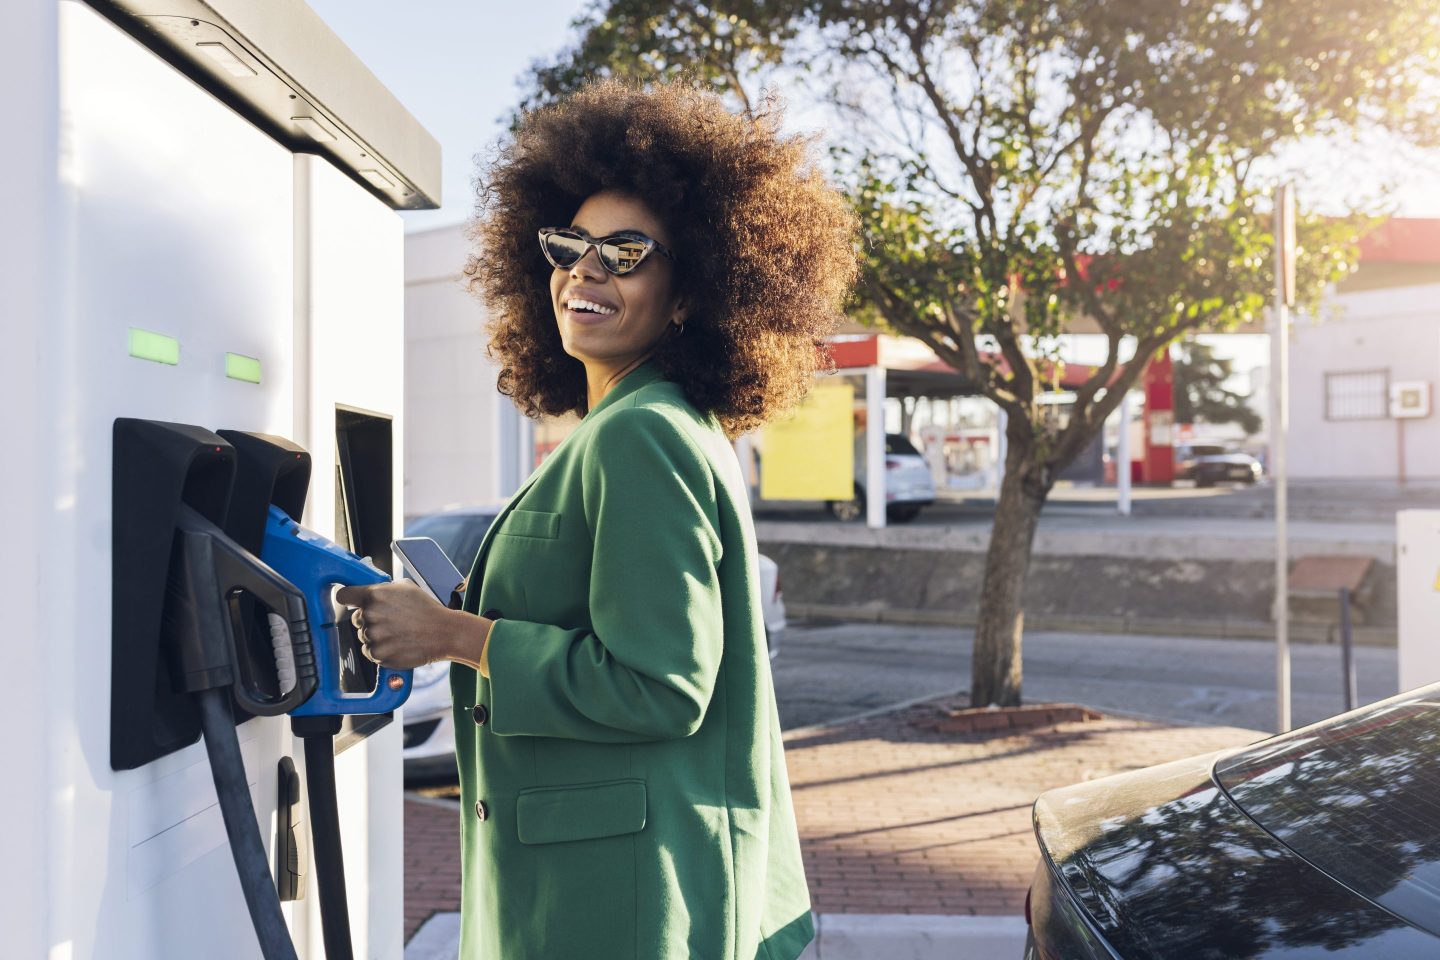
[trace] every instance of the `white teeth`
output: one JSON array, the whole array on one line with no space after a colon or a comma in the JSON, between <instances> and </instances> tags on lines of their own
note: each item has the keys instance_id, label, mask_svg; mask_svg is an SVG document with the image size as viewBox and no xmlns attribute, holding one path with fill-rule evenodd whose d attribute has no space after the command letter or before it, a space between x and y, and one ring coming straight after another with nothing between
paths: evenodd
<instances>
[{"instance_id":1,"label":"white teeth","mask_svg":"<svg viewBox=\"0 0 1440 960\"><path fill-rule=\"evenodd\" d=\"M610 315L616 312L616 308L604 306L589 300L578 298L570 298L565 304L568 309L577 310L589 310L604 315Z\"/></svg>"}]
</instances>

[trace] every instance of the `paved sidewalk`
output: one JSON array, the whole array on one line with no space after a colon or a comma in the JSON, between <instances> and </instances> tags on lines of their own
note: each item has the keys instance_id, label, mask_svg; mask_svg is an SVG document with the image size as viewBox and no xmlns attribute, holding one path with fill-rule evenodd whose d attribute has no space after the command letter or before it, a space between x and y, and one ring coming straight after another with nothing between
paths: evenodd
<instances>
[{"instance_id":1,"label":"paved sidewalk","mask_svg":"<svg viewBox=\"0 0 1440 960\"><path fill-rule=\"evenodd\" d=\"M1190 755L1252 742L1265 734L1229 727L1191 727L1120 718L1059 723L1020 731L941 732L933 726L942 715L934 701L834 727L786 734L787 757L814 910L821 914L1019 915L1039 855L1031 828L1031 803L1044 790Z\"/></svg>"},{"instance_id":2,"label":"paved sidewalk","mask_svg":"<svg viewBox=\"0 0 1440 960\"><path fill-rule=\"evenodd\" d=\"M457 801L423 798L407 792L404 807L404 901L405 937L407 943L432 914L458 911L460 902L460 871L459 806Z\"/></svg>"},{"instance_id":3,"label":"paved sidewalk","mask_svg":"<svg viewBox=\"0 0 1440 960\"><path fill-rule=\"evenodd\" d=\"M1181 757L1252 742L1265 734L1231 727L1193 727L1121 718L1064 722L1023 730L981 728L1006 722L999 716L945 719L943 698L832 726L787 732L787 759L814 910L837 931L849 929L852 945L858 932L881 923L920 944L929 932L965 930L965 917L1013 917L1019 914L1038 855L1031 830L1030 807L1035 797L1046 789ZM442 916L459 909L458 808L452 801L407 797L405 821L406 940L434 914L442 914L436 927L454 930L453 918ZM837 944L833 956L869 956L871 951L848 953ZM914 915L914 922L895 923L900 915ZM819 956L827 955L823 932ZM443 948L425 955L447 956Z\"/></svg>"}]
</instances>

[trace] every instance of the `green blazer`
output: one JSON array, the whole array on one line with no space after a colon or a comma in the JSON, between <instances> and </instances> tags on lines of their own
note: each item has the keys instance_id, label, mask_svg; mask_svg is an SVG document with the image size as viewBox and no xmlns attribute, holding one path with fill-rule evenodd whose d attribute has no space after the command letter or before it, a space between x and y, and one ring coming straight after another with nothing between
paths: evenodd
<instances>
[{"instance_id":1,"label":"green blazer","mask_svg":"<svg viewBox=\"0 0 1440 960\"><path fill-rule=\"evenodd\" d=\"M499 618L488 639L488 680L460 664L451 668L462 806L462 960L647 960L669 958L793 960L814 935L789 790L761 614L757 553L747 493L738 462L716 418L700 414L650 360L617 383L516 493L488 531L472 570L464 609Z\"/></svg>"}]
</instances>

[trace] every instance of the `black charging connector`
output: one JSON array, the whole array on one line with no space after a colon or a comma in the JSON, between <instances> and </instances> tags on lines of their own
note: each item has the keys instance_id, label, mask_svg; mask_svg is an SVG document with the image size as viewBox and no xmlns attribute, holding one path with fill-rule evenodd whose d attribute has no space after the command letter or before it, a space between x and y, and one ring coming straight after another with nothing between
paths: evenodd
<instances>
[{"instance_id":1,"label":"black charging connector","mask_svg":"<svg viewBox=\"0 0 1440 960\"><path fill-rule=\"evenodd\" d=\"M314 692L316 677L304 597L301 591L229 538L216 526L183 503L177 511L168 581L163 634L166 657L171 666L175 687L195 694L218 800L243 894L264 960L296 960L297 955L281 909L258 828L235 727L231 696L253 713L281 714L304 702ZM242 592L277 615L291 650L286 653L295 663L300 680L272 700L257 692L246 680L235 638L233 598Z\"/></svg>"},{"instance_id":2,"label":"black charging connector","mask_svg":"<svg viewBox=\"0 0 1440 960\"><path fill-rule=\"evenodd\" d=\"M264 960L297 960L257 824L235 724L237 706L249 714L279 715L298 707L313 694L318 681L304 594L220 528L227 517L236 458L232 445L218 435L191 425L122 418L115 421L113 439L112 645L111 764L116 770L140 767L203 736L227 836L245 900Z\"/></svg>"},{"instance_id":3,"label":"black charging connector","mask_svg":"<svg viewBox=\"0 0 1440 960\"><path fill-rule=\"evenodd\" d=\"M304 597L299 590L191 508L181 504L177 516L162 634L175 688L191 692L229 686L237 703L250 713L274 716L290 711L310 697L318 681ZM256 663L250 647L237 644L234 601L241 593L278 616L284 627L277 626L269 663ZM275 661L284 657L291 663L287 685L263 684L257 678L276 671ZM287 641L289 650L277 648Z\"/></svg>"}]
</instances>

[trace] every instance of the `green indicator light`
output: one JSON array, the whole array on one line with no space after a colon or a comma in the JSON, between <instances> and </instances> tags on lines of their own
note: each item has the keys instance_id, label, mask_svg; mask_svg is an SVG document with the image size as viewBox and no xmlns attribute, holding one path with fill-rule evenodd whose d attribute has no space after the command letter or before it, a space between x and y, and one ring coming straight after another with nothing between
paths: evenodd
<instances>
[{"instance_id":1,"label":"green indicator light","mask_svg":"<svg viewBox=\"0 0 1440 960\"><path fill-rule=\"evenodd\" d=\"M128 340L129 355L136 358L169 365L177 365L179 361L180 347L177 339L165 335L136 328L130 328Z\"/></svg>"},{"instance_id":2,"label":"green indicator light","mask_svg":"<svg viewBox=\"0 0 1440 960\"><path fill-rule=\"evenodd\" d=\"M225 360L225 371L227 377L256 384L261 383L261 365L258 359L234 353L226 353Z\"/></svg>"}]
</instances>

